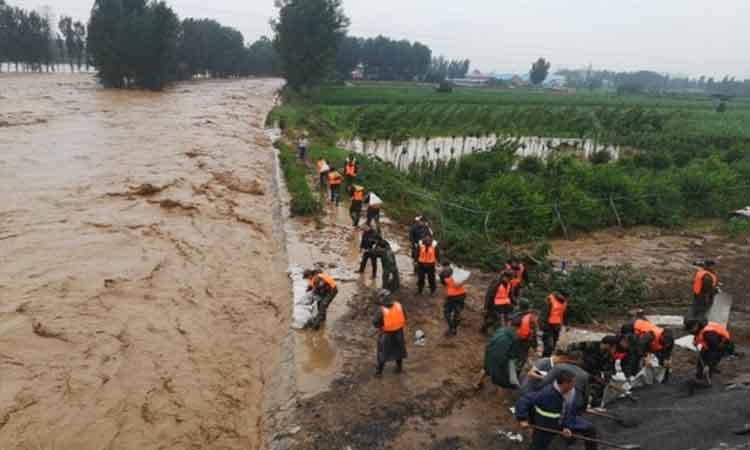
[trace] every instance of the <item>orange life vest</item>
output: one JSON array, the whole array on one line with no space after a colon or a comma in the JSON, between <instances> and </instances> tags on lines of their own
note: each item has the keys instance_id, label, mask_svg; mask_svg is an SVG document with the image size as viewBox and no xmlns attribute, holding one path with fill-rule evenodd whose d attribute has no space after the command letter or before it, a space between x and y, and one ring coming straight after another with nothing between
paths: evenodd
<instances>
[{"instance_id":1,"label":"orange life vest","mask_svg":"<svg viewBox=\"0 0 750 450\"><path fill-rule=\"evenodd\" d=\"M705 275L709 275L712 279L712 287L716 287L718 283L718 277L713 273L704 269L700 269L696 274L694 279L693 286L693 291L694 295L700 295L702 288L702 281Z\"/></svg>"},{"instance_id":2,"label":"orange life vest","mask_svg":"<svg viewBox=\"0 0 750 450\"><path fill-rule=\"evenodd\" d=\"M517 332L517 337L522 340L528 340L532 335L533 328L534 322L534 317L532 313L526 313L522 318L520 326Z\"/></svg>"},{"instance_id":3,"label":"orange life vest","mask_svg":"<svg viewBox=\"0 0 750 450\"><path fill-rule=\"evenodd\" d=\"M557 299L557 298L554 294L550 294L548 298L549 306L549 310L548 323L551 325L561 325L564 321L564 317L567 310L568 305L567 301L563 302Z\"/></svg>"},{"instance_id":4,"label":"orange life vest","mask_svg":"<svg viewBox=\"0 0 750 450\"><path fill-rule=\"evenodd\" d=\"M494 303L496 306L509 305L511 304L511 300L510 296L511 290L511 286L502 282L498 286L494 299Z\"/></svg>"},{"instance_id":5,"label":"orange life vest","mask_svg":"<svg viewBox=\"0 0 750 450\"><path fill-rule=\"evenodd\" d=\"M337 171L333 170L328 173L328 180L330 185L339 185L343 182L343 178L342 177Z\"/></svg>"},{"instance_id":6,"label":"orange life vest","mask_svg":"<svg viewBox=\"0 0 750 450\"><path fill-rule=\"evenodd\" d=\"M404 328L406 321L404 313L401 305L399 302L395 302L390 308L382 307L383 319L384 324L382 328L382 332L394 332Z\"/></svg>"},{"instance_id":7,"label":"orange life vest","mask_svg":"<svg viewBox=\"0 0 750 450\"><path fill-rule=\"evenodd\" d=\"M364 191L362 190L356 190L353 193L353 197L351 198L355 201L360 201L360 202L364 200Z\"/></svg>"},{"instance_id":8,"label":"orange life vest","mask_svg":"<svg viewBox=\"0 0 750 450\"><path fill-rule=\"evenodd\" d=\"M335 281L331 276L326 273L321 273L316 276L315 283L313 284L317 284L317 280L320 279L331 289L335 289L337 285Z\"/></svg>"},{"instance_id":9,"label":"orange life vest","mask_svg":"<svg viewBox=\"0 0 750 450\"><path fill-rule=\"evenodd\" d=\"M448 277L445 281L447 293L447 297L456 297L466 295L466 290L464 286L460 286L456 284L452 277Z\"/></svg>"},{"instance_id":10,"label":"orange life vest","mask_svg":"<svg viewBox=\"0 0 750 450\"><path fill-rule=\"evenodd\" d=\"M721 336L723 341L731 341L731 336L729 332L725 327L718 323L714 322L709 322L696 336L694 340L694 345L701 345L705 348L707 345L704 334L707 332L713 332Z\"/></svg>"},{"instance_id":11,"label":"orange life vest","mask_svg":"<svg viewBox=\"0 0 750 450\"><path fill-rule=\"evenodd\" d=\"M422 264L436 264L436 250L434 244L428 246L423 244L420 245L418 262Z\"/></svg>"},{"instance_id":12,"label":"orange life vest","mask_svg":"<svg viewBox=\"0 0 750 450\"><path fill-rule=\"evenodd\" d=\"M353 162L347 162L345 166L345 175L352 177L355 177L357 173L356 164Z\"/></svg>"},{"instance_id":13,"label":"orange life vest","mask_svg":"<svg viewBox=\"0 0 750 450\"><path fill-rule=\"evenodd\" d=\"M663 328L659 327L648 321L640 319L637 319L634 323L634 331L637 336L642 336L650 332L654 334L654 339L651 344L650 349L653 352L657 352L663 350L662 337L664 330Z\"/></svg>"}]
</instances>

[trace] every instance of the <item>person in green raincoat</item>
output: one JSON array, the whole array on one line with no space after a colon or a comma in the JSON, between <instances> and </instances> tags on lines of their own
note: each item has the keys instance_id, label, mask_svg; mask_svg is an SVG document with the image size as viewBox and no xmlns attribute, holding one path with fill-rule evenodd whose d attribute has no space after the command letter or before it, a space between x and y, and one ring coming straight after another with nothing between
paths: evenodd
<instances>
[{"instance_id":1,"label":"person in green raincoat","mask_svg":"<svg viewBox=\"0 0 750 450\"><path fill-rule=\"evenodd\" d=\"M374 250L375 255L380 258L383 270L382 277L382 288L394 293L400 288L400 279L397 265L395 255L389 243L381 237L376 244Z\"/></svg>"},{"instance_id":2,"label":"person in green raincoat","mask_svg":"<svg viewBox=\"0 0 750 450\"><path fill-rule=\"evenodd\" d=\"M520 356L520 343L517 337L517 324L507 327L503 327L497 330L494 335L490 338L485 350L484 367L481 372L476 387L481 388L486 378L489 376L493 384L499 387L510 389L518 389L520 385L518 380L516 367Z\"/></svg>"}]
</instances>

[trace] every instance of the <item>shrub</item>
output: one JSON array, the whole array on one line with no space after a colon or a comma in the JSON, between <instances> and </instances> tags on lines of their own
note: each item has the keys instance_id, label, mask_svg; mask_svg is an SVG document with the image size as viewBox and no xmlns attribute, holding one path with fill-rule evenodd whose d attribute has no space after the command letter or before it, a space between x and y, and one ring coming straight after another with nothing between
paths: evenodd
<instances>
[{"instance_id":1,"label":"shrub","mask_svg":"<svg viewBox=\"0 0 750 450\"><path fill-rule=\"evenodd\" d=\"M439 84L440 85L436 88L436 92L441 93L452 93L453 91L454 85L450 82L444 81Z\"/></svg>"},{"instance_id":2,"label":"shrub","mask_svg":"<svg viewBox=\"0 0 750 450\"><path fill-rule=\"evenodd\" d=\"M740 218L733 218L725 223L724 227L724 231L728 234L730 238L734 239L742 237L750 236L750 219Z\"/></svg>"}]
</instances>

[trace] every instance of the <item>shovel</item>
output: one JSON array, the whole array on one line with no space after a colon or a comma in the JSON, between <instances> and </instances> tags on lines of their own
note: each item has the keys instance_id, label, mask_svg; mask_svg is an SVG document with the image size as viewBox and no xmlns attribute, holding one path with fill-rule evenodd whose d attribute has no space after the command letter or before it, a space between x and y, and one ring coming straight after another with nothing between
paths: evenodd
<instances>
[{"instance_id":1,"label":"shovel","mask_svg":"<svg viewBox=\"0 0 750 450\"><path fill-rule=\"evenodd\" d=\"M590 409L585 411L588 414L605 418L615 421L618 424L626 428L632 428L636 427L641 424L637 419L630 417L626 418Z\"/></svg>"},{"instance_id":2,"label":"shovel","mask_svg":"<svg viewBox=\"0 0 750 450\"><path fill-rule=\"evenodd\" d=\"M623 450L636 450L641 448L641 446L636 444L620 444L614 443L592 438L587 437L575 434L571 434L571 438L574 439L596 443L606 447L622 449ZM533 425L528 425L533 429L537 430L555 434L562 436L565 436L563 432L559 430Z\"/></svg>"}]
</instances>

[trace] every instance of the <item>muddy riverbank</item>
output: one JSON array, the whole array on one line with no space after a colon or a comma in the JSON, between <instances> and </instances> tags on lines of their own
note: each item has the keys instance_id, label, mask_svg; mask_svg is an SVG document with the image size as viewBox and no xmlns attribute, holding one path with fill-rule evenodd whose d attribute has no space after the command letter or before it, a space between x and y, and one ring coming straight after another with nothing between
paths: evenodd
<instances>
[{"instance_id":1,"label":"muddy riverbank","mask_svg":"<svg viewBox=\"0 0 750 450\"><path fill-rule=\"evenodd\" d=\"M263 133L263 121L282 82L278 80L207 81L181 84L163 93L102 90L86 75L0 75L0 293L0 448L114 449L183 448L264 449L265 410L280 382L279 366L290 317L286 255L281 244L273 149Z\"/></svg>"}]
</instances>

